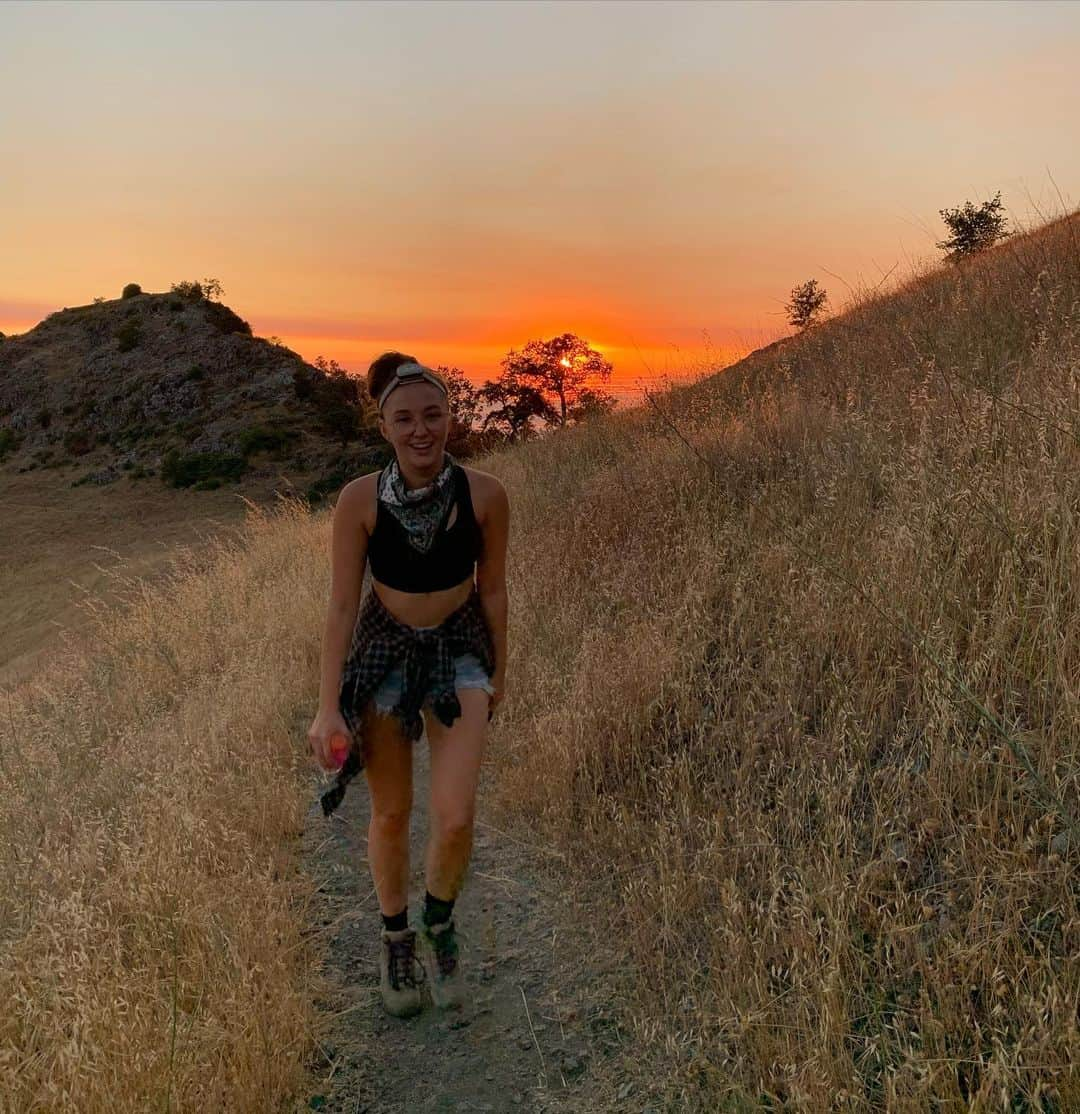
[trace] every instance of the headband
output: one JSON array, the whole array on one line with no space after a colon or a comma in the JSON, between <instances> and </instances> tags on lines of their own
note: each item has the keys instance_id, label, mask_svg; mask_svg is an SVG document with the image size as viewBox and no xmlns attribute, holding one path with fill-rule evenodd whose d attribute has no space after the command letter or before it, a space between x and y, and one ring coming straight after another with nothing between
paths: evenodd
<instances>
[{"instance_id":1,"label":"headband","mask_svg":"<svg viewBox=\"0 0 1080 1114\"><path fill-rule=\"evenodd\" d=\"M383 404L391 392L399 386L414 382L426 380L434 384L447 394L445 385L430 368L415 362L410 362L401 365L394 371L394 376L380 394L378 401L378 407L381 411Z\"/></svg>"}]
</instances>

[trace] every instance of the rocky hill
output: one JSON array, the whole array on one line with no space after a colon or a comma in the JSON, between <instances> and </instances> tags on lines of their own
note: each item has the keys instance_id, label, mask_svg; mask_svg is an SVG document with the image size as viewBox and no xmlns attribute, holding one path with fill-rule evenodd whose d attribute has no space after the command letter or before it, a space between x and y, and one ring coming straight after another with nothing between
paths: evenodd
<instances>
[{"instance_id":1,"label":"rocky hill","mask_svg":"<svg viewBox=\"0 0 1080 1114\"><path fill-rule=\"evenodd\" d=\"M370 404L362 383L337 368L314 367L282 344L253 336L249 325L226 305L207 296L198 283L184 283L168 293L137 293L128 287L123 297L56 311L26 333L0 339L0 469L24 472L39 468L72 469L72 483L108 484L123 478L205 489L276 471L289 486L319 498L339 485L343 477L379 466L386 447L368 421Z\"/></svg>"}]
</instances>

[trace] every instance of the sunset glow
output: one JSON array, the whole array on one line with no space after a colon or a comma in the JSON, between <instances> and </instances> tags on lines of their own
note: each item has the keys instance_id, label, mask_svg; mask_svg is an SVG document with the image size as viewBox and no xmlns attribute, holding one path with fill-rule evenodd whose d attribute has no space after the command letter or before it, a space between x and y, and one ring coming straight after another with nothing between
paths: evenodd
<instances>
[{"instance_id":1,"label":"sunset glow","mask_svg":"<svg viewBox=\"0 0 1080 1114\"><path fill-rule=\"evenodd\" d=\"M1024 4L970 4L742 3L444 3L435 4L7 3L0 7L0 95L11 110L2 118L0 332L23 332L57 309L117 296L128 281L159 292L178 281L214 277L224 285L224 300L262 336L275 335L310 361L320 355L358 373L387 348L460 369L477 382L496 375L508 350L569 331L586 338L615 365L610 389L629 398L654 376L700 374L790 331L782 307L794 284L816 276L839 309L853 288L937 255L941 207L1002 192L1014 225L1077 203L1080 147L1068 141L1080 110L1080 4Z\"/></svg>"}]
</instances>

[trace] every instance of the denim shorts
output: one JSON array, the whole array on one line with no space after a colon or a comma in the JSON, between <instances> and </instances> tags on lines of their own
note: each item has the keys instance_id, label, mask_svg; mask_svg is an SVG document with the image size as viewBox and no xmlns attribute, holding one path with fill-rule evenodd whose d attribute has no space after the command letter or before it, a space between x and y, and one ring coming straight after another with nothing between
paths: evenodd
<instances>
[{"instance_id":1,"label":"denim shorts","mask_svg":"<svg viewBox=\"0 0 1080 1114\"><path fill-rule=\"evenodd\" d=\"M495 691L490 678L476 655L471 653L467 653L454 658L455 674L455 689L480 688L492 696ZM378 713L390 714L402 694L402 674L400 668L396 666L391 669L375 692L373 697ZM427 706L431 705L431 696L429 692L424 698L423 705Z\"/></svg>"}]
</instances>

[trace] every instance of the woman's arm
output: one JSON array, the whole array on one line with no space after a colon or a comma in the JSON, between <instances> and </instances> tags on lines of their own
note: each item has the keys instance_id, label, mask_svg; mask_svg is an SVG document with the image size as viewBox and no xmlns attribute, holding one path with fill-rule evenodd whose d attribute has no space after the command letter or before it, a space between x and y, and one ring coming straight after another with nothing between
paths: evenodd
<instances>
[{"instance_id":1,"label":"woman's arm","mask_svg":"<svg viewBox=\"0 0 1080 1114\"><path fill-rule=\"evenodd\" d=\"M477 566L477 589L493 641L495 652L495 668L492 682L500 696L505 679L507 656L508 597L505 576L506 556L509 526L509 499L500 480L488 474L489 493L488 504L483 526L483 552Z\"/></svg>"},{"instance_id":2,"label":"woman's arm","mask_svg":"<svg viewBox=\"0 0 1080 1114\"><path fill-rule=\"evenodd\" d=\"M333 514L332 555L332 583L323 637L320 676L319 711L337 713L339 709L339 688L345 659L348 652L359 606L367 554L368 535L364 520L365 476L346 484L340 493Z\"/></svg>"}]
</instances>

